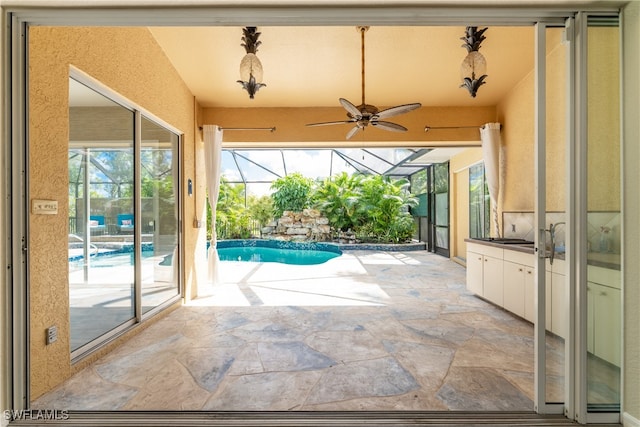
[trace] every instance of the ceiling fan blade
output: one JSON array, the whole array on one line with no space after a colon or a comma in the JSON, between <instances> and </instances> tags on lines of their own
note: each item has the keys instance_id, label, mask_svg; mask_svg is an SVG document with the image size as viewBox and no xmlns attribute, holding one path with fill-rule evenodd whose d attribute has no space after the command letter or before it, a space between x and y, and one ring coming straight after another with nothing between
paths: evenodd
<instances>
[{"instance_id":1,"label":"ceiling fan blade","mask_svg":"<svg viewBox=\"0 0 640 427\"><path fill-rule=\"evenodd\" d=\"M407 128L401 125L395 123L383 121L374 120L369 123L373 126L380 128L385 130L397 132L403 132L407 131Z\"/></svg>"},{"instance_id":2,"label":"ceiling fan blade","mask_svg":"<svg viewBox=\"0 0 640 427\"><path fill-rule=\"evenodd\" d=\"M339 98L339 100L342 105L352 117L356 118L358 117L362 117L362 112L353 104L349 101L343 98Z\"/></svg>"},{"instance_id":3,"label":"ceiling fan blade","mask_svg":"<svg viewBox=\"0 0 640 427\"><path fill-rule=\"evenodd\" d=\"M355 121L353 120L348 120L344 121L338 121L326 122L314 123L306 124L306 126L312 127L319 126L336 125L341 124L345 124L352 123Z\"/></svg>"},{"instance_id":4,"label":"ceiling fan blade","mask_svg":"<svg viewBox=\"0 0 640 427\"><path fill-rule=\"evenodd\" d=\"M355 126L347 133L346 138L347 140L351 139L360 129L360 126Z\"/></svg>"},{"instance_id":5,"label":"ceiling fan blade","mask_svg":"<svg viewBox=\"0 0 640 427\"><path fill-rule=\"evenodd\" d=\"M408 112L421 107L421 103L415 103L411 104L406 104L393 107L380 111L375 115L377 118L382 119L388 118L394 116Z\"/></svg>"}]
</instances>

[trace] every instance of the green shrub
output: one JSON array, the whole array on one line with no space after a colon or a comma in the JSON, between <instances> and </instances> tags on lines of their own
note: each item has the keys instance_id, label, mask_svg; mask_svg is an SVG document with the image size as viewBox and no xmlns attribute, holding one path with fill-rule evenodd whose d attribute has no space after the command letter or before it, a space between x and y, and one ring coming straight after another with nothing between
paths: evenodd
<instances>
[{"instance_id":1,"label":"green shrub","mask_svg":"<svg viewBox=\"0 0 640 427\"><path fill-rule=\"evenodd\" d=\"M271 189L275 191L271 195L273 202L275 217L280 217L284 211L292 211L299 212L310 206L311 194L313 183L311 179L305 177L299 173L292 173L292 174L279 178L271 184Z\"/></svg>"}]
</instances>

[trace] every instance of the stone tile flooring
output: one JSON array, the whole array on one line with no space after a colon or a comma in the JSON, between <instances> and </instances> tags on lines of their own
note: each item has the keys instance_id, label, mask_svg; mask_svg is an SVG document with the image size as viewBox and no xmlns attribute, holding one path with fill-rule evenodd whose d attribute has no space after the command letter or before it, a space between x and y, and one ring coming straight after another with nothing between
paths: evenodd
<instances>
[{"instance_id":1,"label":"stone tile flooring","mask_svg":"<svg viewBox=\"0 0 640 427\"><path fill-rule=\"evenodd\" d=\"M202 297L174 311L47 394L32 402L31 408L54 408L76 410L362 410L533 411L533 325L468 293L465 288L465 269L445 258L425 252L396 253L349 251L340 257L317 266L223 262L224 284L201 291Z\"/></svg>"}]
</instances>

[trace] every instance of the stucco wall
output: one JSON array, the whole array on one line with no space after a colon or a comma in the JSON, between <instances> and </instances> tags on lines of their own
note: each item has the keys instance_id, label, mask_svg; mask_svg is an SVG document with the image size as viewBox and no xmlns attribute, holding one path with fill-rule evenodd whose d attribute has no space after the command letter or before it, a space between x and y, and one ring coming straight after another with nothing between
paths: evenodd
<instances>
[{"instance_id":1,"label":"stucco wall","mask_svg":"<svg viewBox=\"0 0 640 427\"><path fill-rule=\"evenodd\" d=\"M31 397L36 398L68 377L77 366L71 366L69 351L69 306L67 249L68 219L68 184L67 153L69 134L68 93L69 68L73 66L90 75L114 91L178 129L184 133L184 175L194 177L194 129L196 105L191 94L146 28L103 28L33 27L30 32L29 61L30 108L29 121L30 150L29 155L29 190L31 199L49 199L58 201L58 215L29 215L30 239L30 328L31 338L30 349ZM186 226L186 265L192 266L193 246L199 230ZM58 342L45 346L45 328L56 324L59 329ZM197 285L191 271L185 273L188 293ZM195 205L186 203L184 216L189 224L194 214Z\"/></svg>"},{"instance_id":2,"label":"stucco wall","mask_svg":"<svg viewBox=\"0 0 640 427\"><path fill-rule=\"evenodd\" d=\"M502 131L502 137L504 160L504 178L501 182L501 211L512 212L526 211L533 212L535 188L534 161L534 126L535 96L534 75L533 70L497 105L499 121L506 124ZM547 211L565 211L565 179L566 107L566 60L564 47L560 42L560 30L552 30L548 32L547 71L547 130L547 157Z\"/></svg>"},{"instance_id":3,"label":"stucco wall","mask_svg":"<svg viewBox=\"0 0 640 427\"><path fill-rule=\"evenodd\" d=\"M278 143L292 142L298 146L320 141L333 143L344 146L347 132L352 128L348 125L309 127L304 125L310 123L348 119L343 108L324 107L322 108L207 108L203 110L203 124L216 124L223 127L276 127L276 132L236 131L224 132L224 142L228 144L237 142ZM393 119L394 121L407 127L409 131L402 133L392 132L376 129L367 129L354 138L352 142L370 141L379 142L395 141L424 143L430 141L479 141L478 129L433 129L425 133L425 125L434 126L458 126L481 125L495 120L495 107L423 107Z\"/></svg>"}]
</instances>

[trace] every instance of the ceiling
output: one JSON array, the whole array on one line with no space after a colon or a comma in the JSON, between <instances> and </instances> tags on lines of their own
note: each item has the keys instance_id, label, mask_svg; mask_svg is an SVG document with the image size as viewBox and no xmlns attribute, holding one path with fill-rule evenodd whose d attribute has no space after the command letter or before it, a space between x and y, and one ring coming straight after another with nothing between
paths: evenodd
<instances>
[{"instance_id":1,"label":"ceiling","mask_svg":"<svg viewBox=\"0 0 640 427\"><path fill-rule=\"evenodd\" d=\"M357 27L334 26L330 27L258 27L261 42L257 54L263 65L265 85L252 100L239 84L239 64L246 52L241 45L242 27L215 27L153 27L149 29L201 106L208 107L340 107L338 97L346 98L356 105L361 104L361 37ZM402 26L370 27L365 34L365 101L380 108L409 103L419 102L426 106L494 106L534 67L534 27L490 27L485 33L486 39L479 50L485 56L488 66L486 84L480 88L476 99L460 86L460 65L466 54L460 39L464 34L465 27L432 26L428 27Z\"/></svg>"}]
</instances>

